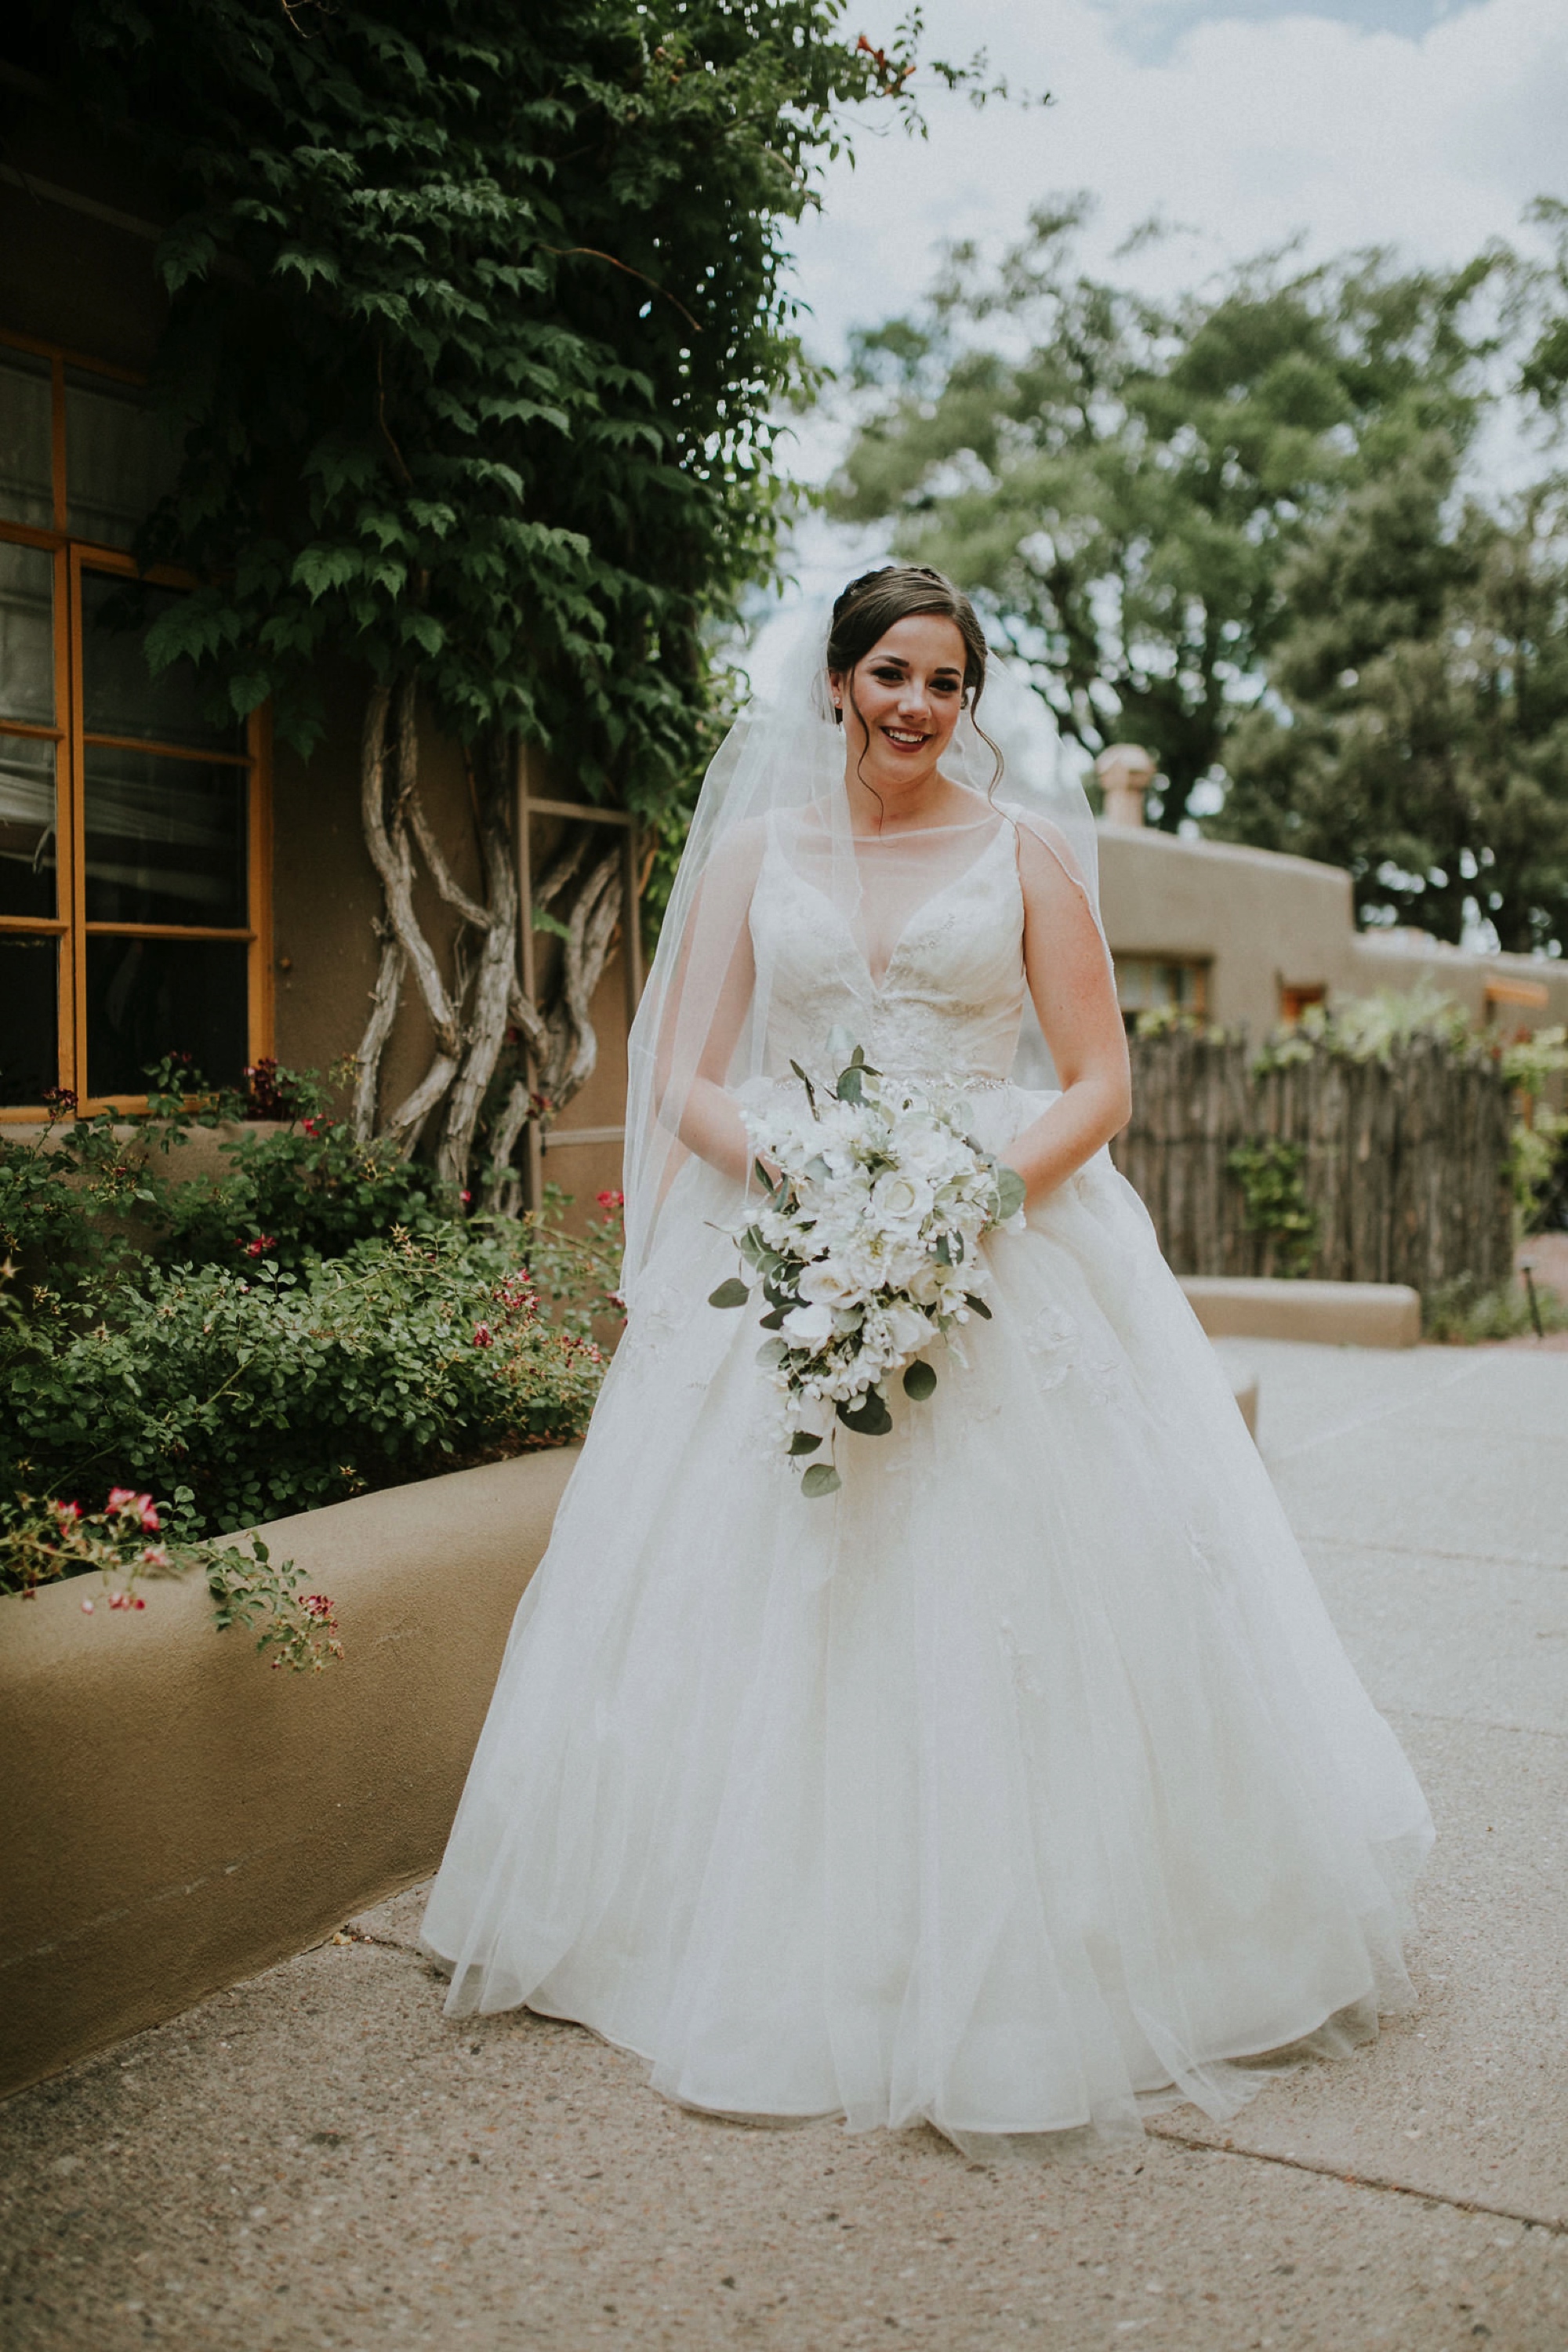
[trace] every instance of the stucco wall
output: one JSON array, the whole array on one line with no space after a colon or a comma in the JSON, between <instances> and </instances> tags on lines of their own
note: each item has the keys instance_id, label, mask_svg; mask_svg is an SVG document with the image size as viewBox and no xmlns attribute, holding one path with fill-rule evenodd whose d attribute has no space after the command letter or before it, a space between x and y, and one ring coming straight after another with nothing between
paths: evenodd
<instances>
[{"instance_id":1,"label":"stucco wall","mask_svg":"<svg viewBox=\"0 0 1568 2352\"><path fill-rule=\"evenodd\" d=\"M216 1634L202 1580L150 1586L144 1612L109 1612L95 1578L0 1601L0 1778L8 1813L0 1899L0 2096L311 1943L364 1905L429 1873L440 1856L520 1596L544 1549L574 1448L437 1478L277 1523L265 1530L275 1559L294 1558L336 1602L347 1656L317 1676L271 1672L240 1631ZM100 1605L87 1617L80 1600L98 1590Z\"/></svg>"},{"instance_id":2,"label":"stucco wall","mask_svg":"<svg viewBox=\"0 0 1568 2352\"><path fill-rule=\"evenodd\" d=\"M1102 909L1112 954L1209 960L1208 1017L1262 1039L1280 1018L1281 992L1287 987L1325 987L1332 997L1413 987L1425 977L1456 998L1478 1019L1485 1014L1488 979L1546 987L1544 1008L1504 1007L1506 1030L1568 1020L1568 963L1507 955L1474 956L1410 935L1356 931L1349 873L1315 862L1229 844L1190 842L1151 829L1102 824L1098 828Z\"/></svg>"}]
</instances>

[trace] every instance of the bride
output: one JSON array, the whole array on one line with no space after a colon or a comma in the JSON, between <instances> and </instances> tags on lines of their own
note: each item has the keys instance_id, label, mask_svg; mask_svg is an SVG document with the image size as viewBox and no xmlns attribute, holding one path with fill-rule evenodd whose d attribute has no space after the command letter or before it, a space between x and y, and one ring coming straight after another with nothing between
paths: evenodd
<instances>
[{"instance_id":1,"label":"bride","mask_svg":"<svg viewBox=\"0 0 1568 2352\"><path fill-rule=\"evenodd\" d=\"M425 1948L451 1971L451 2014L519 2006L580 2021L647 2060L657 2089L690 2105L762 2120L841 2115L853 2128L931 2124L972 2153L1017 2137L1137 2128L1141 2110L1182 2096L1223 2118L1261 2079L1238 2062L1302 2043L1338 2052L1411 1997L1400 1951L1409 1889L1433 1836L1419 1787L1342 1650L1215 1360L1106 1145L1129 1117L1127 1049L1096 902L1093 821L1043 735L1037 702L993 667L970 603L937 572L889 567L854 582L779 695L742 718L710 771L632 1043L627 1154L627 1325L543 1560L523 1600L422 1932ZM836 1433L837 1493L810 1500L778 1445L776 1393L757 1363L757 1314L714 1311L754 1173L744 1116L833 1073L835 1028L885 1073L961 1081L975 1138L1025 1181L1027 1221L986 1241L994 1315L944 1349L935 1396L913 1405L894 1384L886 1434Z\"/></svg>"}]
</instances>

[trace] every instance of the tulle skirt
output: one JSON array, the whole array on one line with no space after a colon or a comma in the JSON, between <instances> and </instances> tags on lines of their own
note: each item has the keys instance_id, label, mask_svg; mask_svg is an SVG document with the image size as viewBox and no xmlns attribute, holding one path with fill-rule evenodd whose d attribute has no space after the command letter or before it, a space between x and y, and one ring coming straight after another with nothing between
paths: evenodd
<instances>
[{"instance_id":1,"label":"tulle skirt","mask_svg":"<svg viewBox=\"0 0 1568 2352\"><path fill-rule=\"evenodd\" d=\"M1342 1650L1214 1354L1163 1260L1143 1207L1102 1154L989 1248L994 1316L933 1356L940 1384L927 1402L894 1396L889 1436L837 1435L840 1494L807 1502L779 1451L776 1398L756 1364L756 1316L705 1304L737 1262L716 1224L734 1221L739 1196L695 1162L643 1279L546 1555L522 1601L423 1929L424 1948L451 1969L451 2013L530 2007L582 2022L649 2061L656 2087L692 2106L770 2120L840 2114L853 2128L931 2123L970 2149L1132 2127L1152 2100L1182 2096L1223 2117L1258 2084L1244 2061L1292 2045L1341 2046L1410 2000L1402 1954L1409 1889L1433 1836L1420 1788ZM976 1128L999 1149L1047 1099L997 1087L974 1097Z\"/></svg>"}]
</instances>

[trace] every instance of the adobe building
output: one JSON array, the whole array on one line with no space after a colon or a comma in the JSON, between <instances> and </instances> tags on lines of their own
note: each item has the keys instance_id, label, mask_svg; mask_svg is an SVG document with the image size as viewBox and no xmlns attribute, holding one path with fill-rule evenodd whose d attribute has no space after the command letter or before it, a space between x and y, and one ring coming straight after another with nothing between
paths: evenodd
<instances>
[{"instance_id":1,"label":"adobe building","mask_svg":"<svg viewBox=\"0 0 1568 2352\"><path fill-rule=\"evenodd\" d=\"M1146 751L1117 745L1098 762L1107 811L1098 825L1101 908L1126 1014L1173 1005L1228 1028L1245 1029L1255 1045L1311 1004L1427 983L1458 1001L1475 1022L1494 1023L1504 1034L1568 1021L1568 961L1463 950L1415 929L1357 929L1349 872L1311 860L1236 845L1175 836L1142 824L1142 797L1154 770Z\"/></svg>"}]
</instances>

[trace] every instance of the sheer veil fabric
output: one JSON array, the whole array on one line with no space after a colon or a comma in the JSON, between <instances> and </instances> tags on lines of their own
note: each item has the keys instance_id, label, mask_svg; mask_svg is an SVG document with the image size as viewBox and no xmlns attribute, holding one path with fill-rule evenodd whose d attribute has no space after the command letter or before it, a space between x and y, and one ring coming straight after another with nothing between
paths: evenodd
<instances>
[{"instance_id":1,"label":"sheer veil fabric","mask_svg":"<svg viewBox=\"0 0 1568 2352\"><path fill-rule=\"evenodd\" d=\"M1054 1099L1026 1027L1019 829L1034 830L1094 905L1094 825L1033 698L993 675L980 709L1006 771L965 720L945 767L969 795L953 824L857 841L848 822L844 737L826 715L820 630L806 632L777 694L734 729L710 772L631 1048L626 1326L542 1562L523 1598L422 1933L450 1976L450 2014L527 2006L581 2022L647 2060L656 2088L691 2107L769 2121L840 2116L855 2129L931 2124L973 2155L1067 2151L1138 2129L1148 2105L1184 2098L1224 2118L1266 2080L1268 2053L1344 2051L1411 1998L1401 1948L1432 1824L1410 1767L1347 1661L1215 1357L1166 1265L1143 1208L1102 1151L987 1244L994 1316L942 1353L931 1399L891 1399L891 1433L840 1436L841 1492L814 1503L781 1456L773 1393L756 1364L761 1304L722 1314L707 1298L733 1272L743 1189L678 1139L692 1088L713 1080L743 1107L833 1066L830 1031L847 1031L888 1073L957 1079L980 1141L999 1152Z\"/></svg>"},{"instance_id":2,"label":"sheer veil fabric","mask_svg":"<svg viewBox=\"0 0 1568 2352\"><path fill-rule=\"evenodd\" d=\"M973 799L965 823L856 838L845 787L846 733L834 720L826 666L826 614L809 610L794 627L773 694L757 699L726 736L705 780L630 1043L626 1163L626 1293L647 1257L674 1180L688 1157L678 1138L694 1078L716 1030L733 1037L723 1083L734 1093L763 1076L778 1076L777 971L752 938L749 915L763 857L782 860L838 913L876 981L884 976L895 944L921 904L952 883L1005 823L1027 825L1059 858L1099 919L1097 835L1088 799L1040 699L992 656L977 716L966 708L942 766ZM1049 1055L1026 997L1009 1074L1039 1085L1051 1083Z\"/></svg>"}]
</instances>

